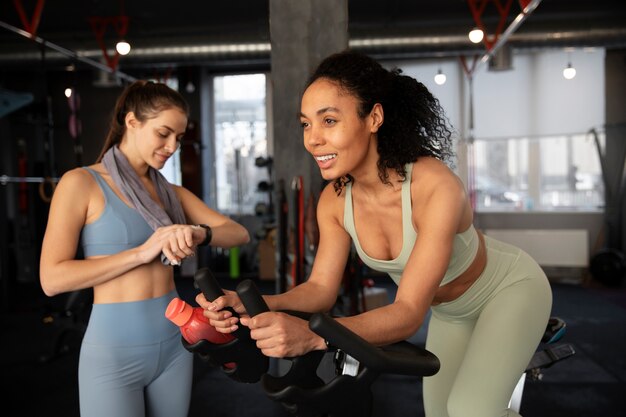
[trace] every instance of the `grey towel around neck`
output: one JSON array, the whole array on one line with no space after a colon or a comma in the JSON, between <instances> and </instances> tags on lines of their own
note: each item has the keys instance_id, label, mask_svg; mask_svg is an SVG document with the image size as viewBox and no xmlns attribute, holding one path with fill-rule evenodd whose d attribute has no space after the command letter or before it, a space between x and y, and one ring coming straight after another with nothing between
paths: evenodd
<instances>
[{"instance_id":1,"label":"grey towel around neck","mask_svg":"<svg viewBox=\"0 0 626 417\"><path fill-rule=\"evenodd\" d=\"M150 195L126 157L115 144L103 155L102 162L115 184L122 194L133 206L146 221L154 231L159 227L175 224L187 224L182 206L170 184L160 172L152 167L148 168L150 177L155 187L156 192L164 207L160 206ZM161 260L165 265L169 265L169 260L161 253Z\"/></svg>"}]
</instances>

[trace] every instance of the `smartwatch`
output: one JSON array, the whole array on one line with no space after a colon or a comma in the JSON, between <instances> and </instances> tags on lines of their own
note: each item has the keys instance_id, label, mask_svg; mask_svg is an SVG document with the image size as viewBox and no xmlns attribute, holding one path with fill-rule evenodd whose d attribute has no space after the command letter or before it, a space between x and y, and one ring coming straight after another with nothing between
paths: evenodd
<instances>
[{"instance_id":1,"label":"smartwatch","mask_svg":"<svg viewBox=\"0 0 626 417\"><path fill-rule=\"evenodd\" d=\"M205 224L198 224L195 226L205 229L206 233L205 239L197 246L208 246L212 239L212 231L211 227Z\"/></svg>"}]
</instances>

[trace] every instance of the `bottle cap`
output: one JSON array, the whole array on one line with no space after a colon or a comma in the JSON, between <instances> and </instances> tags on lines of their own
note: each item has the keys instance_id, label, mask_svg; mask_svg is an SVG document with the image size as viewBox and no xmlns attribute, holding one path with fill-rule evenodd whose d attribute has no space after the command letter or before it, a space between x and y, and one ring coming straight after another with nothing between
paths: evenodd
<instances>
[{"instance_id":1,"label":"bottle cap","mask_svg":"<svg viewBox=\"0 0 626 417\"><path fill-rule=\"evenodd\" d=\"M167 318L177 325L180 326L184 325L191 317L193 313L193 307L184 301L179 298L172 299L167 308L165 314L166 318Z\"/></svg>"}]
</instances>

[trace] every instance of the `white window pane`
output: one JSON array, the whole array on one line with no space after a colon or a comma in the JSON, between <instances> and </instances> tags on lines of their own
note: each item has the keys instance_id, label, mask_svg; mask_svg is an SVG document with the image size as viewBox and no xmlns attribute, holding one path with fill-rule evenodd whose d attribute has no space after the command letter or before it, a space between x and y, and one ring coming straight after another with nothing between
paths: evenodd
<instances>
[{"instance_id":1,"label":"white window pane","mask_svg":"<svg viewBox=\"0 0 626 417\"><path fill-rule=\"evenodd\" d=\"M215 155L217 191L217 206L220 211L233 215L253 214L258 203L266 203L268 198L267 192L258 191L260 181L268 181L268 171L255 165L256 157L267 157L266 118L265 89L266 89L265 74L251 74L249 75L221 76L214 78L215 103Z\"/></svg>"},{"instance_id":2,"label":"white window pane","mask_svg":"<svg viewBox=\"0 0 626 417\"><path fill-rule=\"evenodd\" d=\"M545 211L572 210L595 211L601 210L604 203L604 191L600 165L595 143L587 133L533 138L516 138L481 140L477 139L474 144L473 161L475 169L475 178L471 188L475 196L476 210L481 211Z\"/></svg>"}]
</instances>

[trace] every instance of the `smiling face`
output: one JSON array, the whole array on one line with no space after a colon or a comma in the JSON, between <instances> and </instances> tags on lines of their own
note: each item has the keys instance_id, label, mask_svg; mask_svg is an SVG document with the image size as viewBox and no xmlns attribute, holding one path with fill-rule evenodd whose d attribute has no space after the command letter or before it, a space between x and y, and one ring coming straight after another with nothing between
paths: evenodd
<instances>
[{"instance_id":1,"label":"smiling face","mask_svg":"<svg viewBox=\"0 0 626 417\"><path fill-rule=\"evenodd\" d=\"M327 180L339 178L349 174L357 176L360 171L370 170L372 161L376 172L375 164L378 159L378 155L376 151L376 133L382 122L383 118L382 107L377 103L368 115L363 118L359 117L358 110L359 102L357 98L334 82L327 79L321 78L312 83L306 90L301 101L301 108L300 119L303 129L304 145L308 152L312 154L320 169L322 177Z\"/></svg>"},{"instance_id":2,"label":"smiling face","mask_svg":"<svg viewBox=\"0 0 626 417\"><path fill-rule=\"evenodd\" d=\"M143 123L139 121L131 111L126 117L126 134L120 147L132 164L145 164L156 169L161 169L169 158L179 147L187 125L187 115L178 108L169 108L161 111L154 117L145 119Z\"/></svg>"}]
</instances>

